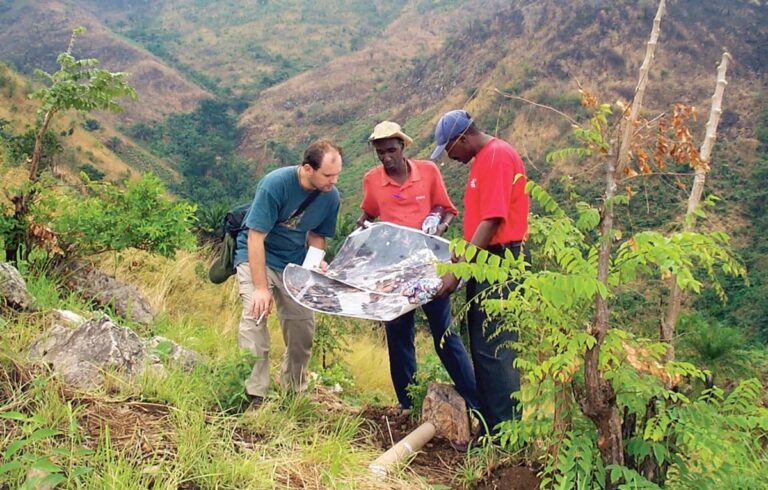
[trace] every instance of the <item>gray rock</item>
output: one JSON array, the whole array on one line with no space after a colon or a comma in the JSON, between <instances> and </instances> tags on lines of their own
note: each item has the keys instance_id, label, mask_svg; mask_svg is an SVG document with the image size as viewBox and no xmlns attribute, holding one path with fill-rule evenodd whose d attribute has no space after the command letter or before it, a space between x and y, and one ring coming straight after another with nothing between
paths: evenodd
<instances>
[{"instance_id":1,"label":"gray rock","mask_svg":"<svg viewBox=\"0 0 768 490\"><path fill-rule=\"evenodd\" d=\"M68 310L64 310L56 309L53 313L55 321L60 322L67 326L72 327L79 327L88 320L86 318L74 312Z\"/></svg>"},{"instance_id":2,"label":"gray rock","mask_svg":"<svg viewBox=\"0 0 768 490\"><path fill-rule=\"evenodd\" d=\"M145 342L150 362L154 364L164 365L165 364L176 366L185 371L190 371L200 362L201 358L197 352L184 348L177 343L171 340L161 336L155 336Z\"/></svg>"},{"instance_id":3,"label":"gray rock","mask_svg":"<svg viewBox=\"0 0 768 490\"><path fill-rule=\"evenodd\" d=\"M180 346L172 341L158 337L148 340L142 339L132 331L113 322L110 318L106 316L100 319L87 321L74 330L57 323L44 335L34 343L30 349L30 358L39 359L48 364L59 374L66 383L87 389L97 388L103 384L103 375L105 371L117 373L130 379L142 374L147 367L157 374L165 374L165 365L176 361L181 369L190 370L199 362L200 355Z\"/></svg>"},{"instance_id":4,"label":"gray rock","mask_svg":"<svg viewBox=\"0 0 768 490\"><path fill-rule=\"evenodd\" d=\"M0 305L4 305L20 311L23 311L32 309L34 302L28 291L24 280L19 272L13 265L4 262L0 262Z\"/></svg>"},{"instance_id":5,"label":"gray rock","mask_svg":"<svg viewBox=\"0 0 768 490\"><path fill-rule=\"evenodd\" d=\"M41 359L53 367L54 371L60 374L66 383L85 388L99 387L103 382L101 373L106 370L118 372L131 378L143 372L146 349L140 338L133 332L112 322L107 316L101 319L87 322L73 331L57 324L40 340L31 347L30 356Z\"/></svg>"},{"instance_id":6,"label":"gray rock","mask_svg":"<svg viewBox=\"0 0 768 490\"><path fill-rule=\"evenodd\" d=\"M423 402L422 413L422 422L430 421L436 426L436 434L455 442L467 442L470 438L470 430L465 401L456 391L453 385L433 382L429 384L427 394Z\"/></svg>"},{"instance_id":7,"label":"gray rock","mask_svg":"<svg viewBox=\"0 0 768 490\"><path fill-rule=\"evenodd\" d=\"M71 262L64 266L65 279L64 286L100 306L110 306L116 314L127 319L146 325L153 321L154 315L151 305L135 285L122 282L102 271L88 264L77 262Z\"/></svg>"}]
</instances>

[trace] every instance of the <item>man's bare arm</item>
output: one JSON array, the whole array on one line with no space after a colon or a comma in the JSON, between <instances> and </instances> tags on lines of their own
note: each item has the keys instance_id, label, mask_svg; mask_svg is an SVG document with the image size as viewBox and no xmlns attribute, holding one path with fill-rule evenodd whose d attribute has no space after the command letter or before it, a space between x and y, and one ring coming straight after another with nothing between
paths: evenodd
<instances>
[{"instance_id":1,"label":"man's bare arm","mask_svg":"<svg viewBox=\"0 0 768 490\"><path fill-rule=\"evenodd\" d=\"M266 256L264 244L264 240L267 234L253 229L248 229L248 261L251 273L253 284L253 289L251 305L252 315L257 318L267 317L271 311L272 305L272 296L269 290L267 277L266 264Z\"/></svg>"}]
</instances>

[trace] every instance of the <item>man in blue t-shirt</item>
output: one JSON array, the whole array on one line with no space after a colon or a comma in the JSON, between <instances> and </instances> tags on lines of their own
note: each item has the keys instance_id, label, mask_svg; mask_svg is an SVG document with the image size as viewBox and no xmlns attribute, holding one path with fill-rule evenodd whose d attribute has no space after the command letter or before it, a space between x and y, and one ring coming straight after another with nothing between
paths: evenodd
<instances>
[{"instance_id":1,"label":"man in blue t-shirt","mask_svg":"<svg viewBox=\"0 0 768 490\"><path fill-rule=\"evenodd\" d=\"M281 384L292 387L296 391L305 390L307 383L307 367L310 357L315 327L313 313L294 301L286 291L282 279L282 271L288 263L302 263L309 245L324 251L327 237L334 236L340 203L339 193L335 186L342 168L342 150L329 140L318 140L307 146L301 165L277 169L264 176L257 186L253 202L245 220L245 229L238 234L235 261L243 308L239 329L239 346L253 353L257 357L251 373L245 382L246 392L255 408L262 403L269 384L269 359L270 339L267 327L267 318L272 308L274 298L286 348L280 375Z\"/></svg>"}]
</instances>

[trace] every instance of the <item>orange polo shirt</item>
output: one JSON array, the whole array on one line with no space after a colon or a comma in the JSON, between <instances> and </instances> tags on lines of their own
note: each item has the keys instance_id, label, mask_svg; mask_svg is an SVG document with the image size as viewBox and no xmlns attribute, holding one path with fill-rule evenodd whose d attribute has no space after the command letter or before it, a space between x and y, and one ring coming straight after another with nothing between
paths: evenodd
<instances>
[{"instance_id":1,"label":"orange polo shirt","mask_svg":"<svg viewBox=\"0 0 768 490\"><path fill-rule=\"evenodd\" d=\"M458 211L449 198L442 176L437 166L432 161L414 160L407 160L410 170L407 180L401 186L390 178L385 171L382 164L367 172L363 179L363 200L360 207L366 213L381 220L413 228L420 229L424 219L434 206L443 206L447 212L457 216Z\"/></svg>"}]
</instances>

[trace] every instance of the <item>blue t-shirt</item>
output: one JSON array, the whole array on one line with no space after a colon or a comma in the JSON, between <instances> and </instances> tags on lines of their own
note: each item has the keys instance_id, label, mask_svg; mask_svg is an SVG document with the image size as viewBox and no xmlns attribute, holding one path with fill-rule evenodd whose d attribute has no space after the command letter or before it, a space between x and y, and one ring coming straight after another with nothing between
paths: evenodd
<instances>
[{"instance_id":1,"label":"blue t-shirt","mask_svg":"<svg viewBox=\"0 0 768 490\"><path fill-rule=\"evenodd\" d=\"M268 233L265 239L266 262L268 267L280 271L289 263L302 263L306 254L306 235L308 230L325 237L334 237L341 196L335 186L331 192L321 192L305 209L300 215L289 221L290 217L313 191L306 191L300 186L296 165L274 170L262 178L257 186L254 199L245 221L245 229L238 234L235 256L235 266L247 261L247 240L248 228Z\"/></svg>"}]
</instances>

